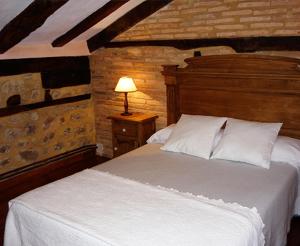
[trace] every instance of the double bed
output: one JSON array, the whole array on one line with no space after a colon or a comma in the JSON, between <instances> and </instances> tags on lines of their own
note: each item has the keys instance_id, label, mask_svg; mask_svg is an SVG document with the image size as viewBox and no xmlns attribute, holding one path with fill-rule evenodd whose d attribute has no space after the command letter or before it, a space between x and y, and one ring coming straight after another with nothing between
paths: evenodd
<instances>
[{"instance_id":1,"label":"double bed","mask_svg":"<svg viewBox=\"0 0 300 246\"><path fill-rule=\"evenodd\" d=\"M231 161L221 160L209 160L185 154L161 151L161 144L148 144L103 164L30 192L11 201L5 232L5 245L180 245L231 245L264 245L281 246L285 245L291 217L300 210L297 197L298 183L298 169L288 163L272 162L269 170L244 163L237 164ZM182 114L221 116L265 122L284 122L279 134L300 139L300 77L299 60L287 58L250 55L227 55L223 56L197 57L186 59L188 65L183 68L173 65L164 66L163 73L167 88L167 111L168 125L176 123Z\"/></svg>"}]
</instances>

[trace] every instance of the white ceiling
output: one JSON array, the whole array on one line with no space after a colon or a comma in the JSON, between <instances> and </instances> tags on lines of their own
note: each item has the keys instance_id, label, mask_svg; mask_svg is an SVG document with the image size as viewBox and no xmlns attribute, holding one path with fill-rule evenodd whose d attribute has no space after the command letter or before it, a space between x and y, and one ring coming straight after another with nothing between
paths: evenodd
<instances>
[{"instance_id":1,"label":"white ceiling","mask_svg":"<svg viewBox=\"0 0 300 246\"><path fill-rule=\"evenodd\" d=\"M131 0L107 17L79 36L63 47L54 48L50 45L55 39L65 33L88 16L107 3L110 0L70 0L50 16L42 26L37 29L15 46L0 56L1 59L49 56L57 56L63 54L65 50L66 55L88 55L89 53L86 44L86 40L102 30L129 11L141 3L146 0ZM0 0L0 29L1 29L27 7L34 0Z\"/></svg>"},{"instance_id":2,"label":"white ceiling","mask_svg":"<svg viewBox=\"0 0 300 246\"><path fill-rule=\"evenodd\" d=\"M0 29L1 29L17 15L27 7L32 1L33 0L0 0Z\"/></svg>"}]
</instances>

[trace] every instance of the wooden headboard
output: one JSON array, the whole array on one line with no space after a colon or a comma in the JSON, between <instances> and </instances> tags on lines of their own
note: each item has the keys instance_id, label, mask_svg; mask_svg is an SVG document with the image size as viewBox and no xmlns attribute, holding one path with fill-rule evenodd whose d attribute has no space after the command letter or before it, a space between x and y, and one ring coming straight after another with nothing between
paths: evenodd
<instances>
[{"instance_id":1,"label":"wooden headboard","mask_svg":"<svg viewBox=\"0 0 300 246\"><path fill-rule=\"evenodd\" d=\"M217 56L211 56L195 57L186 59L187 66L181 69L176 65L164 65L162 73L165 77L165 83L167 87L167 113L168 125L176 122L182 113L218 116L224 116L241 119L265 122L282 122L284 123L280 134L289 136L300 139L300 60L291 58L267 56L255 55L221 55Z\"/></svg>"}]
</instances>

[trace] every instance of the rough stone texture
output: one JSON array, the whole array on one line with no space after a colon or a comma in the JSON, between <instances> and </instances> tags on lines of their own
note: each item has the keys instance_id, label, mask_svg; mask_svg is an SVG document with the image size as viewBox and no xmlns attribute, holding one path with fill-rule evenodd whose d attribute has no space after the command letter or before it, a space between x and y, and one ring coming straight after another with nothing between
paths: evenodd
<instances>
[{"instance_id":1,"label":"rough stone texture","mask_svg":"<svg viewBox=\"0 0 300 246\"><path fill-rule=\"evenodd\" d=\"M92 99L60 105L24 112L10 116L0 118L0 175L7 172L56 155L90 144L95 144L95 135L94 112ZM22 75L4 77L0 77L0 87L5 83L5 88L9 88L9 90L1 91L0 96L1 107L6 105L6 98L12 93L19 92L23 98L29 98L21 103L31 103L44 100L44 89L42 88L40 79L35 79L40 77L35 74L24 74ZM56 94L55 99L64 97L90 93L90 86L78 86L74 87L70 87L55 89ZM31 90L37 91L40 97L30 99L29 95ZM27 78L31 78L35 80L31 83ZM2 85L1 81L5 81Z\"/></svg>"},{"instance_id":2,"label":"rough stone texture","mask_svg":"<svg viewBox=\"0 0 300 246\"><path fill-rule=\"evenodd\" d=\"M44 89L42 88L41 77L39 73L31 73L29 74L25 74L10 76L4 76L0 77L0 108L6 107L6 102L9 97L17 94L21 95L21 104L26 104L43 101L44 99Z\"/></svg>"},{"instance_id":3,"label":"rough stone texture","mask_svg":"<svg viewBox=\"0 0 300 246\"><path fill-rule=\"evenodd\" d=\"M19 152L20 157L24 160L26 161L30 161L32 162L36 161L39 155L40 154L36 151L30 150L25 150L27 151L23 151Z\"/></svg>"},{"instance_id":4,"label":"rough stone texture","mask_svg":"<svg viewBox=\"0 0 300 246\"><path fill-rule=\"evenodd\" d=\"M0 147L0 153L7 153L9 150L9 146L7 145L3 145L1 146Z\"/></svg>"},{"instance_id":5,"label":"rough stone texture","mask_svg":"<svg viewBox=\"0 0 300 246\"><path fill-rule=\"evenodd\" d=\"M3 167L9 164L10 160L9 162L9 159L3 159L5 160L0 160L0 167Z\"/></svg>"},{"instance_id":6,"label":"rough stone texture","mask_svg":"<svg viewBox=\"0 0 300 246\"><path fill-rule=\"evenodd\" d=\"M136 40L206 38L227 37L256 36L291 35L300 35L300 0L264 0L260 1L220 0L174 0L173 2L119 36L114 40ZM104 155L112 157L111 125L107 115L123 112L123 94L118 94L113 91L119 78L124 75L133 77L139 91L129 94L129 110L134 111L154 113L158 114L157 126L158 130L166 125L166 100L164 80L160 73L162 64L175 64L184 65L183 59L193 56L194 50L181 51L173 48L161 47L133 47L129 48L99 49L90 58L92 74L92 80L96 122L97 142L103 144ZM230 54L234 52L230 47L210 47L198 49L204 55ZM300 58L300 52L258 52L263 54L296 57Z\"/></svg>"},{"instance_id":7,"label":"rough stone texture","mask_svg":"<svg viewBox=\"0 0 300 246\"><path fill-rule=\"evenodd\" d=\"M1 122L6 126L6 130L0 130L0 174L32 163L38 161L57 155L88 144L95 144L94 116L93 103L90 99L85 101L49 107L22 113L7 117L1 118ZM80 120L72 120L72 114L81 115ZM30 125L36 130L28 135L28 125ZM38 115L37 120L32 120L32 114ZM70 129L70 134L65 134L66 128ZM9 164L3 164L6 159L9 160ZM61 122L61 117L65 118L65 122ZM47 127L44 128L44 122L47 122Z\"/></svg>"},{"instance_id":8,"label":"rough stone texture","mask_svg":"<svg viewBox=\"0 0 300 246\"><path fill-rule=\"evenodd\" d=\"M87 94L91 92L91 86L89 85L81 85L77 86L72 86L72 87L71 91L69 87L68 87L56 89L51 89L50 93L53 99L65 98L66 97L76 96L84 94Z\"/></svg>"},{"instance_id":9,"label":"rough stone texture","mask_svg":"<svg viewBox=\"0 0 300 246\"><path fill-rule=\"evenodd\" d=\"M173 2L139 23L126 32L118 36L115 40L142 40L165 39L190 38L236 37L253 36L296 35L300 34L300 0L209 0L174 0Z\"/></svg>"}]
</instances>

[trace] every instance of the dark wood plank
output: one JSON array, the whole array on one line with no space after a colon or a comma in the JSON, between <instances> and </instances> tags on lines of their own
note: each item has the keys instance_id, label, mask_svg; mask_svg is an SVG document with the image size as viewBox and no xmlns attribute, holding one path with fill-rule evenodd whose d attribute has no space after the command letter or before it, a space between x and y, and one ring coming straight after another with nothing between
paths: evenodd
<instances>
[{"instance_id":1,"label":"dark wood plank","mask_svg":"<svg viewBox=\"0 0 300 246\"><path fill-rule=\"evenodd\" d=\"M294 217L291 222L291 227L290 231L288 235L287 241L287 245L285 246L300 246L300 216L294 216Z\"/></svg>"},{"instance_id":2,"label":"dark wood plank","mask_svg":"<svg viewBox=\"0 0 300 246\"><path fill-rule=\"evenodd\" d=\"M52 42L52 46L55 47L61 47L68 43L75 38L108 16L123 5L129 1L130 0L112 0L86 18L64 34L59 37Z\"/></svg>"},{"instance_id":3,"label":"dark wood plank","mask_svg":"<svg viewBox=\"0 0 300 246\"><path fill-rule=\"evenodd\" d=\"M41 74L42 84L44 88L52 89L57 88L87 84L90 84L91 78L90 70L81 68L82 69L59 69L51 71L42 71Z\"/></svg>"},{"instance_id":4,"label":"dark wood plank","mask_svg":"<svg viewBox=\"0 0 300 246\"><path fill-rule=\"evenodd\" d=\"M35 0L24 10L4 27L0 32L0 53L4 53L9 49L14 46L26 37L32 32L41 26L42 26L49 16L53 14L55 11L69 1L67 0Z\"/></svg>"},{"instance_id":5,"label":"dark wood plank","mask_svg":"<svg viewBox=\"0 0 300 246\"><path fill-rule=\"evenodd\" d=\"M0 108L0 117L10 116L11 115L36 109L52 106L81 101L83 100L87 100L91 98L91 94L83 94L85 95L80 95L76 96L63 98L54 100L40 102L24 105L11 106L6 108Z\"/></svg>"},{"instance_id":6,"label":"dark wood plank","mask_svg":"<svg viewBox=\"0 0 300 246\"><path fill-rule=\"evenodd\" d=\"M58 57L38 58L20 59L0 60L0 76L15 75L26 73L41 73L42 77L42 83L44 88L58 88L67 86L71 86L85 84L89 84L91 80L90 74L89 59L87 56L80 56L78 57Z\"/></svg>"},{"instance_id":7,"label":"dark wood plank","mask_svg":"<svg viewBox=\"0 0 300 246\"><path fill-rule=\"evenodd\" d=\"M173 47L182 50L195 49L195 48L215 46L228 46L232 48L239 53L249 52L264 51L300 51L300 36L273 36L271 37L252 37L230 38L219 38L203 39L169 40L159 40L137 41L121 41L109 42L102 45L106 48L120 48L124 47L147 46L158 46Z\"/></svg>"},{"instance_id":8,"label":"dark wood plank","mask_svg":"<svg viewBox=\"0 0 300 246\"><path fill-rule=\"evenodd\" d=\"M139 22L173 1L173 0L147 0L142 3L127 13L109 26L102 31L95 35L87 41L89 50L92 52L101 47L105 44L109 42L118 35L127 30Z\"/></svg>"},{"instance_id":9,"label":"dark wood plank","mask_svg":"<svg viewBox=\"0 0 300 246\"><path fill-rule=\"evenodd\" d=\"M8 209L8 201L26 192L46 184L91 167L109 160L108 158L96 156L96 145L88 145L66 153L48 159L34 164L22 170L21 172L5 176L0 182L0 245L2 245L5 224L5 220Z\"/></svg>"}]
</instances>

